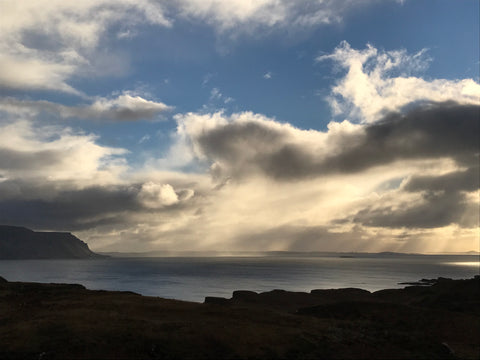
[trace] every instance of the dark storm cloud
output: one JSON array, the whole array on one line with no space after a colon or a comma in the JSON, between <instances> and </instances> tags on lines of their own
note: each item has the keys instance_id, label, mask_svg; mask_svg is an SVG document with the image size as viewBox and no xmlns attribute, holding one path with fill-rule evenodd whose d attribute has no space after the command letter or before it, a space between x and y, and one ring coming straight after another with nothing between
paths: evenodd
<instances>
[{"instance_id":1,"label":"dark storm cloud","mask_svg":"<svg viewBox=\"0 0 480 360\"><path fill-rule=\"evenodd\" d=\"M111 222L120 221L123 213L127 211L140 210L140 206L135 197L136 193L128 189L122 188L115 188L95 187L74 191L57 191L40 186L25 184L13 184L1 184L0 191L8 187L17 187L17 195L8 199L0 200L0 224L6 224L27 226L37 229L80 230L96 226L106 221ZM49 198L43 199L40 194L42 190L50 193ZM29 198L23 197L29 194Z\"/></svg>"},{"instance_id":2,"label":"dark storm cloud","mask_svg":"<svg viewBox=\"0 0 480 360\"><path fill-rule=\"evenodd\" d=\"M470 105L461 105L450 102L448 103L434 103L426 104L408 112L404 115L399 113L390 114L379 122L367 127L363 139L359 144L352 147L346 144L347 150L337 156L328 158L322 163L322 168L346 172L358 172L373 166L386 164L397 160L410 159L432 159L446 157L454 159L457 163L471 165L478 162L479 138L480 106Z\"/></svg>"},{"instance_id":3,"label":"dark storm cloud","mask_svg":"<svg viewBox=\"0 0 480 360\"><path fill-rule=\"evenodd\" d=\"M474 228L479 226L480 211L478 202L468 198L466 193L478 190L480 185L478 164L466 170L453 172L438 176L412 176L402 188L403 192L420 193L422 197L422 202L413 204L406 203L393 207L368 207L360 211L353 217L353 221L368 226L398 228L404 227L409 228L431 228L447 226L451 224L456 224L464 228Z\"/></svg>"},{"instance_id":4,"label":"dark storm cloud","mask_svg":"<svg viewBox=\"0 0 480 360\"><path fill-rule=\"evenodd\" d=\"M368 226L398 228L433 228L447 226L451 224L456 224L463 228L474 228L479 226L480 210L478 202L468 198L466 193L477 191L480 187L480 169L477 163L467 170L457 171L437 176L412 176L400 190L412 193L420 193L423 201L415 204L406 203L393 207L369 207L360 211L354 216L353 221Z\"/></svg>"},{"instance_id":5,"label":"dark storm cloud","mask_svg":"<svg viewBox=\"0 0 480 360\"><path fill-rule=\"evenodd\" d=\"M405 185L404 190L411 192L424 191L424 190L452 192L463 191L470 192L478 190L480 186L480 169L478 165L465 170L452 172L444 175L434 176L412 176Z\"/></svg>"},{"instance_id":6,"label":"dark storm cloud","mask_svg":"<svg viewBox=\"0 0 480 360\"><path fill-rule=\"evenodd\" d=\"M422 194L422 201L418 204L412 205L408 203L402 203L394 207L367 208L360 211L353 217L353 222L373 227L404 228L436 228L456 224L463 228L476 228L479 224L479 217L478 203L468 200L465 194L456 192L452 193L444 192L426 192Z\"/></svg>"},{"instance_id":7,"label":"dark storm cloud","mask_svg":"<svg viewBox=\"0 0 480 360\"><path fill-rule=\"evenodd\" d=\"M286 140L288 134L277 129L272 129L261 123L251 122L240 123L234 122L202 133L197 139L203 153L209 157L214 158L219 158L230 163L235 163L239 162L245 157L245 153L252 153L254 157L259 155L263 152L270 152L275 149L278 145Z\"/></svg>"},{"instance_id":8,"label":"dark storm cloud","mask_svg":"<svg viewBox=\"0 0 480 360\"><path fill-rule=\"evenodd\" d=\"M295 177L301 177L303 173L311 167L313 159L307 161L308 153L303 152L299 146L289 153L287 144L290 136L288 130L270 126L266 123L251 121L253 122L233 122L207 130L196 136L194 140L199 146L203 154L210 159L222 162L222 167L216 172L221 172L223 176L238 178L246 176L254 172L260 171L268 175L287 179L291 174ZM280 173L275 176L275 172Z\"/></svg>"},{"instance_id":9,"label":"dark storm cloud","mask_svg":"<svg viewBox=\"0 0 480 360\"><path fill-rule=\"evenodd\" d=\"M167 212L174 213L183 209L189 205L182 202L153 209L144 205L139 197L142 188L141 184L125 186L95 186L77 190L58 190L54 184L39 184L28 182L8 180L0 183L0 224L26 226L37 230L48 229L75 231L89 229L101 225L125 224L131 222L131 214L136 213L142 214ZM186 190L179 190L180 197Z\"/></svg>"},{"instance_id":10,"label":"dark storm cloud","mask_svg":"<svg viewBox=\"0 0 480 360\"><path fill-rule=\"evenodd\" d=\"M417 105L404 113L391 113L376 123L359 127L352 131L328 133L327 146L315 149L311 142L303 141L302 135L292 134L292 128L273 126L267 122L231 122L202 133L197 140L204 154L211 159L218 162L225 177L241 178L258 172L280 181L291 181L333 174L358 174L376 166L395 166L395 162L409 160L452 160L459 169L439 175L422 175L420 169L414 171L397 192L394 206L381 206L382 204L366 204L363 209L350 218L340 219L336 223L351 222L371 227L406 228L435 228L456 224L464 229L478 226L478 202L467 194L479 189L479 135L480 107L475 105L462 105L452 102L440 103L426 103ZM416 194L418 201L402 203L402 194Z\"/></svg>"},{"instance_id":11,"label":"dark storm cloud","mask_svg":"<svg viewBox=\"0 0 480 360\"><path fill-rule=\"evenodd\" d=\"M0 169L17 170L32 170L57 165L61 163L65 160L65 156L60 150L50 150L28 151L30 152L1 148L0 144Z\"/></svg>"},{"instance_id":12,"label":"dark storm cloud","mask_svg":"<svg viewBox=\"0 0 480 360\"><path fill-rule=\"evenodd\" d=\"M327 150L312 150L310 145L294 138L287 130L271 127L264 123L251 122L231 123L203 132L195 139L206 156L222 163L222 169L227 176L242 177L254 172L260 172L270 177L284 181L300 179L336 173L358 173L375 166L384 165L400 160L451 158L459 164L470 166L478 161L480 107L472 105L460 105L449 101L449 103L430 103L421 105L405 114L399 113L390 114L375 124L367 125L353 133L347 133L335 136L335 147L340 150L332 154Z\"/></svg>"}]
</instances>

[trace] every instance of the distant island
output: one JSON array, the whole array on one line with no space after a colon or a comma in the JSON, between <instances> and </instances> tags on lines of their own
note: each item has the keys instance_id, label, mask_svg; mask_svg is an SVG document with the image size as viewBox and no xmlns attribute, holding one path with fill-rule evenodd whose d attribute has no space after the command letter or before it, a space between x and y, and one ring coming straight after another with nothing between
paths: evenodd
<instances>
[{"instance_id":1,"label":"distant island","mask_svg":"<svg viewBox=\"0 0 480 360\"><path fill-rule=\"evenodd\" d=\"M339 252L327 251L241 251L195 250L173 250L164 249L160 250L155 250L140 252L127 252L105 251L99 253L105 255L112 257L123 258L131 257L135 258L148 257L302 257L319 257L354 258L376 258L380 257L387 258L391 257L426 256L457 255L480 255L480 253L475 251L462 252L422 253L383 252L347 252L343 251Z\"/></svg>"},{"instance_id":2,"label":"distant island","mask_svg":"<svg viewBox=\"0 0 480 360\"><path fill-rule=\"evenodd\" d=\"M72 259L103 258L107 256L97 254L91 251L87 244L68 232L37 232L23 227L0 225L0 259Z\"/></svg>"}]
</instances>

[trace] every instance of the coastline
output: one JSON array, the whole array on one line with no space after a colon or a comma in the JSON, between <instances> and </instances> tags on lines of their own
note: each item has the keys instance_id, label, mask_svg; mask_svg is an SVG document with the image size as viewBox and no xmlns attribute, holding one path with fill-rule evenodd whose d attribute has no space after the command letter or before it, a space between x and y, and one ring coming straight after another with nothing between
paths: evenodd
<instances>
[{"instance_id":1,"label":"coastline","mask_svg":"<svg viewBox=\"0 0 480 360\"><path fill-rule=\"evenodd\" d=\"M480 343L475 334L480 333L480 276L465 280L438 279L427 286L413 285L398 289L387 289L374 292L353 288L320 290L313 290L308 293L277 290L261 293L249 291L235 291L230 299L207 297L204 303L198 303L144 296L129 292L88 290L81 285L10 282L0 278L0 357L9 359L104 358L186 358L193 359L216 358L328 358L372 359L395 358L434 358L459 359L478 358Z\"/></svg>"},{"instance_id":2,"label":"coastline","mask_svg":"<svg viewBox=\"0 0 480 360\"><path fill-rule=\"evenodd\" d=\"M461 265L476 260L475 256L444 256L431 258L403 257L353 258L324 257L312 258L268 257L244 257L178 258L174 257L156 258L122 258L66 260L0 260L0 275L12 281L59 283L79 283L92 290L131 291L148 296L157 296L188 301L203 302L205 296L231 297L233 290L244 289L262 292L278 289L300 292L307 292L316 288L335 288L354 287L374 291L390 288L401 288L400 282L413 282L423 278L430 278L444 277L456 279L470 278L478 273L478 266Z\"/></svg>"}]
</instances>

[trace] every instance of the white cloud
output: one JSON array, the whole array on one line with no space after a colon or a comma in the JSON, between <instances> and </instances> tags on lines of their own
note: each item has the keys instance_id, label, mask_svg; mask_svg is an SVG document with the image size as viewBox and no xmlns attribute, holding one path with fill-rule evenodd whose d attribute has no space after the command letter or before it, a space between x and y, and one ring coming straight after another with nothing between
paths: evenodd
<instances>
[{"instance_id":1,"label":"white cloud","mask_svg":"<svg viewBox=\"0 0 480 360\"><path fill-rule=\"evenodd\" d=\"M233 28L243 23L257 23L272 26L279 22L284 20L287 14L287 6L283 1L261 0L233 0L229 1L209 0L178 0L179 7L183 16L195 18L199 18L215 26L221 31Z\"/></svg>"},{"instance_id":2,"label":"white cloud","mask_svg":"<svg viewBox=\"0 0 480 360\"><path fill-rule=\"evenodd\" d=\"M365 50L352 49L347 42L343 41L332 54L317 57L317 61L332 60L347 71L346 75L332 89L332 95L329 100L335 114L343 114L349 116L352 120L359 119L365 122L374 122L387 112L400 110L405 105L420 101L455 101L462 104L480 104L480 85L472 79L452 80L441 79L427 80L411 75L426 69L431 60L426 55L428 51L424 49L413 55L408 54L405 50L381 51L369 44Z\"/></svg>"},{"instance_id":3,"label":"white cloud","mask_svg":"<svg viewBox=\"0 0 480 360\"><path fill-rule=\"evenodd\" d=\"M139 201L145 206L151 208L158 208L173 205L179 202L178 196L173 188L170 184L159 184L152 182L148 182L143 184L140 191L137 196Z\"/></svg>"},{"instance_id":4,"label":"white cloud","mask_svg":"<svg viewBox=\"0 0 480 360\"><path fill-rule=\"evenodd\" d=\"M210 73L208 73L203 76L202 85L202 87L204 87L211 81L214 76L214 74Z\"/></svg>"},{"instance_id":5,"label":"white cloud","mask_svg":"<svg viewBox=\"0 0 480 360\"><path fill-rule=\"evenodd\" d=\"M96 60L95 52L110 25L121 22L133 26L144 21L161 26L170 26L171 22L164 15L163 4L147 0L117 0L80 1L68 0L48 0L24 1L6 0L1 3L0 24L0 86L18 89L47 89L80 94L67 83L72 76L91 67Z\"/></svg>"},{"instance_id":6,"label":"white cloud","mask_svg":"<svg viewBox=\"0 0 480 360\"><path fill-rule=\"evenodd\" d=\"M70 77L75 71L76 66L68 62L57 62L39 59L30 59L6 55L0 53L0 86L10 88L20 89L25 88L38 90L57 90L80 95L81 93L66 83L66 79Z\"/></svg>"},{"instance_id":7,"label":"white cloud","mask_svg":"<svg viewBox=\"0 0 480 360\"><path fill-rule=\"evenodd\" d=\"M200 19L213 26L220 32L245 32L251 34L259 27L268 28L310 28L320 25L340 22L345 15L357 7L368 5L376 0L306 0L293 1L285 0L231 0L227 1L217 0L177 0L177 5L182 16L195 19Z\"/></svg>"},{"instance_id":8,"label":"white cloud","mask_svg":"<svg viewBox=\"0 0 480 360\"><path fill-rule=\"evenodd\" d=\"M90 105L86 105L68 106L46 101L19 100L14 98L6 98L0 99L0 110L16 114L20 114L33 116L43 111L48 112L63 118L106 119L121 121L128 121L144 119L151 119L164 112L171 110L173 108L161 102L157 102L145 99L140 96L125 92L113 98L96 97Z\"/></svg>"},{"instance_id":9,"label":"white cloud","mask_svg":"<svg viewBox=\"0 0 480 360\"><path fill-rule=\"evenodd\" d=\"M213 88L210 93L210 101L214 101L219 100L223 97L223 95L218 88Z\"/></svg>"},{"instance_id":10,"label":"white cloud","mask_svg":"<svg viewBox=\"0 0 480 360\"><path fill-rule=\"evenodd\" d=\"M84 109L88 115L90 113L95 117L103 117L120 120L128 120L144 118L153 118L155 115L172 109L173 108L164 104L164 103L147 100L139 96L133 96L127 93L125 93L113 99L98 98L92 105Z\"/></svg>"},{"instance_id":11,"label":"white cloud","mask_svg":"<svg viewBox=\"0 0 480 360\"><path fill-rule=\"evenodd\" d=\"M2 155L0 162L0 171L6 179L44 179L44 181L68 181L74 184L104 184L117 182L119 175L126 170L126 164L121 156L127 152L123 149L101 146L96 143L97 138L93 135L89 134L78 133L67 127L45 126L35 126L32 122L25 120L19 120L4 124L0 128L0 151Z\"/></svg>"},{"instance_id":12,"label":"white cloud","mask_svg":"<svg viewBox=\"0 0 480 360\"><path fill-rule=\"evenodd\" d=\"M215 87L210 91L209 104L204 105L204 108L207 109L211 108L213 104L223 103L224 105L228 104L234 101L234 98L224 95L219 88Z\"/></svg>"},{"instance_id":13,"label":"white cloud","mask_svg":"<svg viewBox=\"0 0 480 360\"><path fill-rule=\"evenodd\" d=\"M268 79L267 80L272 78L272 74L269 70L269 72L265 73L263 76L264 79Z\"/></svg>"},{"instance_id":14,"label":"white cloud","mask_svg":"<svg viewBox=\"0 0 480 360\"><path fill-rule=\"evenodd\" d=\"M141 144L150 140L151 138L152 137L148 134L144 135L138 142L138 144Z\"/></svg>"}]
</instances>

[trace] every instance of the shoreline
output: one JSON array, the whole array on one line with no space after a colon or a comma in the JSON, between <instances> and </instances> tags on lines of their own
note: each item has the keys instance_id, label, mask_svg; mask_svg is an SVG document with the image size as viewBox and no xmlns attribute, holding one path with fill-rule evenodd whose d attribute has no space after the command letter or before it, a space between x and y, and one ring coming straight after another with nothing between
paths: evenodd
<instances>
[{"instance_id":1,"label":"shoreline","mask_svg":"<svg viewBox=\"0 0 480 360\"><path fill-rule=\"evenodd\" d=\"M102 260L18 260L0 261L0 274L12 281L34 281L58 283L78 283L84 285L89 289L120 291L133 291L146 296L157 296L188 301L203 302L205 296L230 297L234 290L245 289L263 292L278 288L290 291L309 291L316 288L330 288L355 287L373 291L389 288L397 288L404 287L399 282L414 282L422 277L433 278L440 276L458 279L471 277L479 273L475 256L445 257L438 258L418 259L414 257L400 258L394 261L389 257L371 259L343 258L316 259L294 258L216 258L110 258Z\"/></svg>"},{"instance_id":2,"label":"shoreline","mask_svg":"<svg viewBox=\"0 0 480 360\"><path fill-rule=\"evenodd\" d=\"M242 290L233 292L231 299L208 297L201 303L144 296L135 293L122 291L88 290L83 285L9 282L0 277L0 357L10 359L35 359L64 358L118 358L135 359L139 358L218 359L230 358L275 359L317 358L336 359L430 358L435 359L463 359L478 358L480 343L475 334L480 333L480 275L471 279L455 280L440 278L426 286L413 285L398 289L386 289L374 292L353 288L312 290L308 293L277 290L260 293Z\"/></svg>"}]
</instances>

